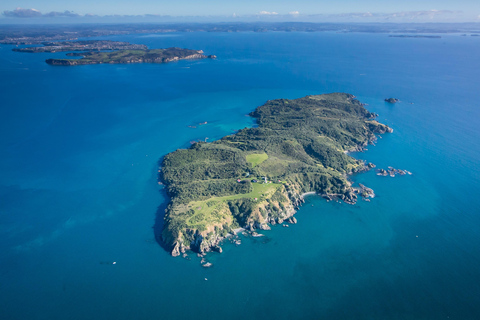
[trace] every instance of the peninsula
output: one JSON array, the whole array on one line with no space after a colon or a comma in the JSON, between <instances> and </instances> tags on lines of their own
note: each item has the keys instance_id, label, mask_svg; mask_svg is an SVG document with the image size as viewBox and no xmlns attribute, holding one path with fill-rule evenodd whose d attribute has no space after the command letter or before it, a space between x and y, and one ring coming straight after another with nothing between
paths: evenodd
<instances>
[{"instance_id":1,"label":"peninsula","mask_svg":"<svg viewBox=\"0 0 480 320\"><path fill-rule=\"evenodd\" d=\"M204 55L202 50L196 50L177 48L171 47L173 48L142 50L125 50L109 51L72 53L68 53L67 56L83 57L79 59L47 59L46 63L51 65L64 66L69 66L95 64L120 64L143 63L164 63L187 59L202 59L209 58L213 59L217 57L213 55Z\"/></svg>"},{"instance_id":2,"label":"peninsula","mask_svg":"<svg viewBox=\"0 0 480 320\"><path fill-rule=\"evenodd\" d=\"M314 95L292 100L282 99L268 101L249 114L257 120L258 127L244 129L211 143L197 142L188 149L181 149L164 156L159 169L159 182L165 185L170 201L165 212L162 240L173 256L177 256L189 249L201 253L213 250L221 252L220 241L235 229L241 227L251 231L258 229L270 229L270 225L286 222L295 223L294 213L303 200L303 194L310 192L321 194L326 198L337 197L348 203L355 203L357 196L373 196L373 190L363 186L353 189L346 175L369 169L364 162L349 156L347 152L361 150L376 139L375 133L382 134L393 130L375 120L376 114L369 112L353 95L345 93L332 94Z\"/></svg>"}]
</instances>

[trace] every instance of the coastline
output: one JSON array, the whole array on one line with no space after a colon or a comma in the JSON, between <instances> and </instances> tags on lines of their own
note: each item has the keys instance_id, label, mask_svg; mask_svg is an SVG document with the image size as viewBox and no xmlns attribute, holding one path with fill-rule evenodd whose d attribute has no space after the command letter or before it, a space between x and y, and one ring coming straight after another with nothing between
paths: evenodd
<instances>
[{"instance_id":1,"label":"coastline","mask_svg":"<svg viewBox=\"0 0 480 320\"><path fill-rule=\"evenodd\" d=\"M301 199L302 198L306 196L312 195L316 195L318 194L314 191L309 191L311 192L306 192L300 195Z\"/></svg>"},{"instance_id":2,"label":"coastline","mask_svg":"<svg viewBox=\"0 0 480 320\"><path fill-rule=\"evenodd\" d=\"M374 120L377 115L368 111L353 95L346 93L332 93L304 97L291 100L283 99L270 100L250 113L260 124L254 128L247 128L212 143L199 142L186 149L180 149L166 155L159 167L159 180L166 186L170 201L166 211L165 222L161 238L171 250L172 257L190 250L202 254L209 251L221 251L219 244L229 231L234 234L243 231L268 230L274 225L286 222L294 224L298 221L293 216L305 201L304 197L317 194L327 194L337 197L347 203L354 204L359 196L368 197L370 192L360 193L358 188L352 188L347 176L366 170L365 162L346 155L340 149L361 150L375 139L375 135L393 131L389 127ZM350 137L331 141L338 147L333 147L322 139L318 140L313 132L321 131L329 127L337 136ZM324 118L325 113L337 116L348 122L349 126L340 128L336 126L338 118ZM229 229L235 220L241 228ZM288 132L282 131L285 126L294 128Z\"/></svg>"}]
</instances>

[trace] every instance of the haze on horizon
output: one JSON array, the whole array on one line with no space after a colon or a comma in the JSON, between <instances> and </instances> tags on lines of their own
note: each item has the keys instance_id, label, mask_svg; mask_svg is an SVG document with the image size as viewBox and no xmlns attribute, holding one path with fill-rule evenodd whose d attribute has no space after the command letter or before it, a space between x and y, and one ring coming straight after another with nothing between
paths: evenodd
<instances>
[{"instance_id":1,"label":"haze on horizon","mask_svg":"<svg viewBox=\"0 0 480 320\"><path fill-rule=\"evenodd\" d=\"M52 23L59 22L63 23L104 22L165 22L200 21L204 22L237 21L294 21L317 22L471 22L480 22L480 1L474 0L453 1L441 0L406 0L401 2L393 1L369 0L360 1L350 0L326 1L306 0L290 1L276 0L251 0L237 1L207 0L202 2L191 0L178 0L174 2L170 1L140 0L133 3L126 0L103 0L99 1L89 0L81 1L39 0L27 0L0 4L0 23Z\"/></svg>"}]
</instances>

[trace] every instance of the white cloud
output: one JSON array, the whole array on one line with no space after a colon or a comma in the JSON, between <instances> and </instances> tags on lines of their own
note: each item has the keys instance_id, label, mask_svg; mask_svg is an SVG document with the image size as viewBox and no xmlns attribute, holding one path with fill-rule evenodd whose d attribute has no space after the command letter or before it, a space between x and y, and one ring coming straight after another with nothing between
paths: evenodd
<instances>
[{"instance_id":1,"label":"white cloud","mask_svg":"<svg viewBox=\"0 0 480 320\"><path fill-rule=\"evenodd\" d=\"M79 17L80 15L68 10L63 11L65 12L50 12L46 14L43 14L44 17Z\"/></svg>"},{"instance_id":2,"label":"white cloud","mask_svg":"<svg viewBox=\"0 0 480 320\"><path fill-rule=\"evenodd\" d=\"M299 15L300 14L299 11L293 11L288 13L291 15Z\"/></svg>"},{"instance_id":3,"label":"white cloud","mask_svg":"<svg viewBox=\"0 0 480 320\"><path fill-rule=\"evenodd\" d=\"M19 8L19 7L14 10L10 11L6 10L2 14L8 17L23 18L29 18L42 16L41 12L35 9L27 9Z\"/></svg>"},{"instance_id":4,"label":"white cloud","mask_svg":"<svg viewBox=\"0 0 480 320\"><path fill-rule=\"evenodd\" d=\"M441 10L431 9L433 10L413 11L409 11L385 13L374 13L368 12L346 13L330 15L327 18L346 21L357 22L367 21L376 22L381 22L385 21L392 22L417 22L440 21L454 21L463 15L463 13L459 11Z\"/></svg>"},{"instance_id":5,"label":"white cloud","mask_svg":"<svg viewBox=\"0 0 480 320\"><path fill-rule=\"evenodd\" d=\"M277 14L279 13L275 12L262 11L258 14L263 15L279 15Z\"/></svg>"},{"instance_id":6,"label":"white cloud","mask_svg":"<svg viewBox=\"0 0 480 320\"><path fill-rule=\"evenodd\" d=\"M3 13L4 16L14 18L26 18L49 17L79 17L80 15L68 10L66 10L63 12L57 12L53 11L45 14L42 14L39 10L35 9L31 8L33 9L15 8L17 9L11 11L5 10Z\"/></svg>"}]
</instances>

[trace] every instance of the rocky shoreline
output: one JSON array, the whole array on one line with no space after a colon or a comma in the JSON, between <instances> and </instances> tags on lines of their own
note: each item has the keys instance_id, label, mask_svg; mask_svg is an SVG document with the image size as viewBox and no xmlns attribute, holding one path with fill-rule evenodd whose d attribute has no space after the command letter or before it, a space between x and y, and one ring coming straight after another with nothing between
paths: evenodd
<instances>
[{"instance_id":1,"label":"rocky shoreline","mask_svg":"<svg viewBox=\"0 0 480 320\"><path fill-rule=\"evenodd\" d=\"M228 234L224 236L215 233L210 237L204 237L197 231L193 233L193 244L188 247L177 241L171 252L172 257L182 256L184 258L189 259L187 251L197 252L197 256L201 258L200 262L202 266L207 268L214 265L205 259L206 254L210 252L223 253L222 245L225 241L229 241L237 246L241 244L241 240L238 235L240 233L245 236L262 237L257 231L262 230L271 230L272 226L281 225L286 228L291 224L297 224L297 220L294 216L300 208L305 202L305 196L314 195L319 195L328 201L342 201L347 204L355 205L359 197L368 202L376 196L373 190L360 183L358 187L348 187L345 193L337 194L328 193L320 194L314 191L305 192L300 195L293 186L287 193L290 205L286 209L275 216L271 216L271 212L267 212L269 215L263 222L252 222L244 227L229 230ZM370 163L365 167L369 170L373 164Z\"/></svg>"},{"instance_id":2,"label":"rocky shoreline","mask_svg":"<svg viewBox=\"0 0 480 320\"><path fill-rule=\"evenodd\" d=\"M190 250L202 255L208 252L215 252L222 253L221 242L231 236L241 232L246 232L254 236L255 230L270 230L272 225L280 225L285 222L293 224L297 224L297 219L293 216L304 202L304 195L313 194L317 194L314 192L308 192L301 195L292 189L286 193L288 197L290 205L283 210L274 215L267 209L267 218L262 222L252 222L241 228L231 229L227 235L223 236L216 233L209 237L205 237L197 230L193 232L192 236L193 240L188 248L182 243L176 242L171 252L172 257L185 255L187 250Z\"/></svg>"},{"instance_id":3,"label":"rocky shoreline","mask_svg":"<svg viewBox=\"0 0 480 320\"><path fill-rule=\"evenodd\" d=\"M236 246L241 245L241 239L239 234L256 238L265 236L257 231L269 230L276 225L286 227L297 224L297 220L294 216L305 201L304 197L310 195L320 195L314 191L301 193L289 192L290 198L291 206L277 217L268 217L264 223L257 222L248 224L245 228L241 228L231 229L227 235L223 236L216 234L212 237L208 238L203 237L197 230L194 235L194 242L193 246L187 247L177 242L170 254L174 257L181 256L186 259L191 259L188 255L187 251L197 252L197 257L201 258L200 263L203 267L208 268L214 265L206 259L207 253L211 252L222 253L223 251L222 245L227 241ZM349 187L347 191L343 194L332 194L326 193L319 196L329 201L342 201L347 204L354 205L357 201L359 197L368 202L376 196L373 190L360 183L358 187Z\"/></svg>"},{"instance_id":4,"label":"rocky shoreline","mask_svg":"<svg viewBox=\"0 0 480 320\"><path fill-rule=\"evenodd\" d=\"M260 230L269 230L276 225L288 226L297 222L294 216L308 194L319 194L328 200L342 201L348 204L354 204L360 199L368 201L375 196L373 190L363 185L354 188L348 179L350 175L375 168L374 164L355 159L345 153L363 151L377 140L376 135L394 131L390 128L376 121L376 114L368 112L352 94L334 93L290 100L282 99L270 100L250 114L257 119L259 126L255 128L247 128L212 143L197 142L188 149L181 149L165 156L159 168L159 181L166 186L170 201L165 213L161 240L173 256L188 256L186 251L192 251L202 256L208 252L222 252L221 242L237 233L233 230L241 227L242 232L261 238ZM323 132L329 140L318 140L315 130L336 130L353 129L330 137L330 131ZM339 127L335 125L339 120L347 122L351 127ZM356 137L350 140L335 141L335 137Z\"/></svg>"}]
</instances>

